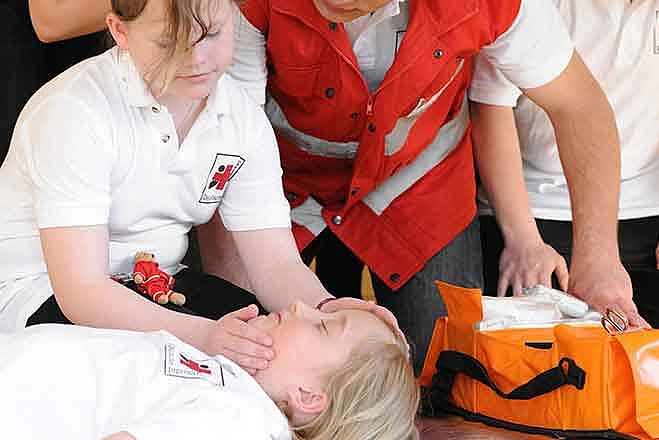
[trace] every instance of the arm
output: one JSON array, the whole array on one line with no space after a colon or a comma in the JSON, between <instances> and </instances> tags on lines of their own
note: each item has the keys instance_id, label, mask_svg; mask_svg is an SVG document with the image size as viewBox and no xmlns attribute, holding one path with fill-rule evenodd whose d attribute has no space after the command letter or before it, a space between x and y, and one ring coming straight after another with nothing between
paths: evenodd
<instances>
[{"instance_id":1,"label":"arm","mask_svg":"<svg viewBox=\"0 0 659 440\"><path fill-rule=\"evenodd\" d=\"M247 290L252 291L244 265L239 255L235 244L230 232L226 230L217 212L207 224L197 226L196 230L202 265L205 272L224 279Z\"/></svg>"},{"instance_id":2,"label":"arm","mask_svg":"<svg viewBox=\"0 0 659 440\"><path fill-rule=\"evenodd\" d=\"M241 259L250 263L245 265L247 277L259 301L269 310L282 310L287 308L293 303L300 300L314 307L323 299L331 296L324 288L313 272L302 262L290 229L284 228L274 228L252 231L232 232L232 236Z\"/></svg>"},{"instance_id":3,"label":"arm","mask_svg":"<svg viewBox=\"0 0 659 440\"><path fill-rule=\"evenodd\" d=\"M65 315L74 323L97 327L125 329L140 331L166 330L188 343L211 355L221 353L237 362L247 370L253 372L255 368L266 368L266 359L272 359L273 354L267 346L271 345L270 336L245 323L259 313L256 307L242 309L225 316L217 321L171 311L152 302L108 278L107 273L107 228L103 226L46 228L40 231L43 251L55 296Z\"/></svg>"},{"instance_id":4,"label":"arm","mask_svg":"<svg viewBox=\"0 0 659 440\"><path fill-rule=\"evenodd\" d=\"M573 241L569 288L570 292L582 298L601 312L608 307L617 307L626 313L632 325L647 325L638 314L632 299L632 289L630 280L620 261L617 239L617 220L620 174L620 150L618 136L613 112L603 92L584 64L579 55L575 52L567 67L560 76L545 85L522 91L532 100L546 111L554 127L560 158L569 187L573 221Z\"/></svg>"},{"instance_id":5,"label":"arm","mask_svg":"<svg viewBox=\"0 0 659 440\"><path fill-rule=\"evenodd\" d=\"M29 7L32 23L37 35L42 42L54 42L99 31L105 28L105 18L111 9L109 0L29 0Z\"/></svg>"},{"instance_id":6,"label":"arm","mask_svg":"<svg viewBox=\"0 0 659 440\"><path fill-rule=\"evenodd\" d=\"M520 148L512 108L504 106L500 106L472 103L471 110L473 129L472 134L475 158L482 184L494 209L505 243L499 262L500 273L497 291L498 296L505 296L508 286L512 287L513 295L521 295L523 287L529 287L540 283L551 288L551 276L555 271L562 289L567 290L568 274L565 260L551 247L542 240L529 207L528 198L524 184Z\"/></svg>"}]
</instances>

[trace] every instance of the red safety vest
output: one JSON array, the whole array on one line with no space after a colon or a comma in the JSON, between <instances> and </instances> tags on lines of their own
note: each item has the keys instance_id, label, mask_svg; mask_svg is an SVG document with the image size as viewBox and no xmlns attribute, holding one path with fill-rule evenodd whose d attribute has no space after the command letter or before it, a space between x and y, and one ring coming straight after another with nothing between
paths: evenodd
<instances>
[{"instance_id":1,"label":"red safety vest","mask_svg":"<svg viewBox=\"0 0 659 440\"><path fill-rule=\"evenodd\" d=\"M311 0L249 0L241 7L246 18L265 35L268 60L268 100L266 110L277 133L284 173L284 185L291 205L295 236L300 249L307 245L326 225L392 289L399 288L469 224L475 215L475 181L466 94L471 77L472 57L482 47L492 42L510 27L518 13L521 0L409 0L409 24L392 66L375 92L370 94L342 24L333 23L321 16Z\"/></svg>"}]
</instances>

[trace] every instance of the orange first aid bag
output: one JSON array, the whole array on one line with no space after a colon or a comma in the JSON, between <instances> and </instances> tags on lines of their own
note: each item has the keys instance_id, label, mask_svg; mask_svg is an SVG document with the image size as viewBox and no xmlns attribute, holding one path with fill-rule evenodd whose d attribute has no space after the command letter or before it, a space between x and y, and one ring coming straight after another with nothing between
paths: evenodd
<instances>
[{"instance_id":1,"label":"orange first aid bag","mask_svg":"<svg viewBox=\"0 0 659 440\"><path fill-rule=\"evenodd\" d=\"M429 389L425 400L426 410L456 413L468 419L514 430L557 437L659 440L659 329L609 335L600 324L576 325L562 324L536 328L516 328L481 331L476 329L483 316L480 290L459 288L442 282L436 282L447 307L449 315L437 320L432 340L419 382Z\"/></svg>"}]
</instances>

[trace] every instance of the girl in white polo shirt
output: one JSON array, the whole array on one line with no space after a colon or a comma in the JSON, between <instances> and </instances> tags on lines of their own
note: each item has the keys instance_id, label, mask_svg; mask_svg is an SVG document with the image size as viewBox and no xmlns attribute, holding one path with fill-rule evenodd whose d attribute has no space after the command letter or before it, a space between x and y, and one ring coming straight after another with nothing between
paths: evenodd
<instances>
[{"instance_id":1,"label":"girl in white polo shirt","mask_svg":"<svg viewBox=\"0 0 659 440\"><path fill-rule=\"evenodd\" d=\"M289 207L282 190L279 160L274 134L263 112L228 76L222 75L233 59L232 0L114 0L106 22L117 46L101 55L74 66L39 90L26 105L14 130L9 156L0 170L0 330L11 330L43 322L71 322L90 326L142 330L164 329L208 354L224 354L252 372L266 367L274 355L268 333L245 324L258 313L254 306L217 320L226 313L256 301L250 294L218 278L182 268L181 261L188 247L187 234L192 226L207 223L216 212L231 233L241 257L247 263L249 281L259 301L269 310L283 309L297 299L332 310L348 307L374 308L361 300L323 301L331 297L300 259L290 230ZM131 272L136 251L153 251L163 270L176 278L174 289L187 295L186 309L166 310L111 279L112 275ZM208 245L207 257L217 259L220 251Z\"/></svg>"},{"instance_id":2,"label":"girl in white polo shirt","mask_svg":"<svg viewBox=\"0 0 659 440\"><path fill-rule=\"evenodd\" d=\"M207 355L166 332L143 333L60 325L39 325L14 333L0 335L0 411L3 416L3 432L13 439L126 440L210 439L271 440L297 439L388 440L413 440L417 438L414 420L419 401L419 391L407 356L406 345L384 322L370 313L358 310L323 313L298 302L287 311L251 320L249 326L271 332L278 355L269 367L253 377L225 357Z\"/></svg>"}]
</instances>

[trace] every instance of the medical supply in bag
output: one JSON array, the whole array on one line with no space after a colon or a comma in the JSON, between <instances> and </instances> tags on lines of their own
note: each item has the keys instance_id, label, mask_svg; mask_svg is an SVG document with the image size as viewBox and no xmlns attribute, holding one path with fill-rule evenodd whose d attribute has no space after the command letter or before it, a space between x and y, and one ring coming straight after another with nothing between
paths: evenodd
<instances>
[{"instance_id":1,"label":"medical supply in bag","mask_svg":"<svg viewBox=\"0 0 659 440\"><path fill-rule=\"evenodd\" d=\"M481 324L492 318L490 299L482 297L480 290L461 288L437 281L439 291L447 306L448 316L438 318L419 383L426 388L423 405L425 414L448 412L458 414L470 420L528 433L541 434L556 438L601 438L627 440L644 440L659 439L659 330L645 330L628 332L611 332L603 327L600 314L592 315L590 311L578 318L563 315L557 319L538 319L529 321L525 311L519 314L520 320L503 329L489 329Z\"/></svg>"}]
</instances>

